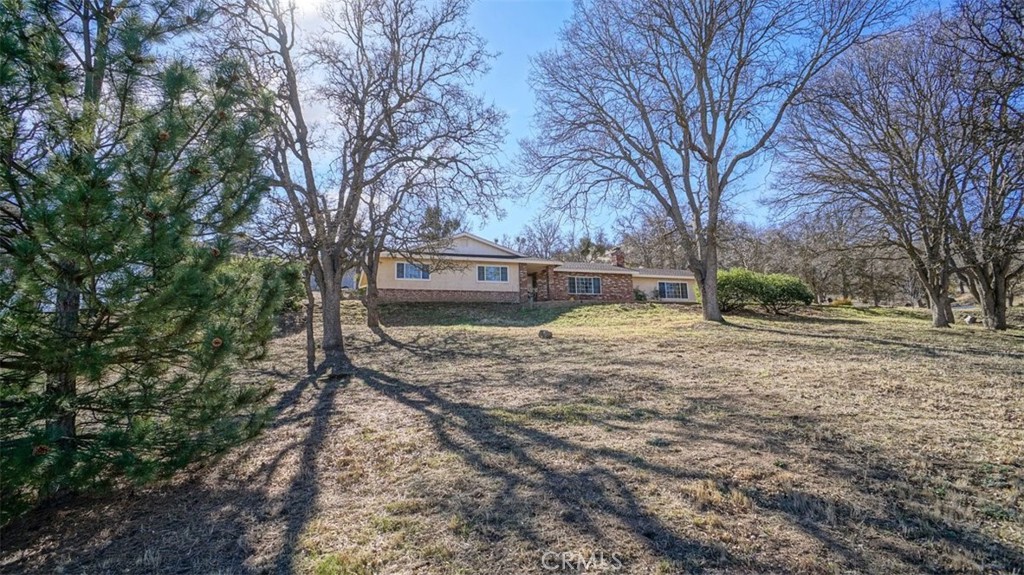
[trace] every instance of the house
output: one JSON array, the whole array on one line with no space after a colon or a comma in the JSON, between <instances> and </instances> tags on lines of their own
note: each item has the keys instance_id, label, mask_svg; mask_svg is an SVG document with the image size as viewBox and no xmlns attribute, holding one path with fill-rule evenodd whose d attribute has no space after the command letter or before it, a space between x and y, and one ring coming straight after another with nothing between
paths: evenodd
<instances>
[{"instance_id":1,"label":"house","mask_svg":"<svg viewBox=\"0 0 1024 575\"><path fill-rule=\"evenodd\" d=\"M395 253L386 253L380 257L377 278L378 294L381 302L482 302L521 303L531 301L596 301L623 302L635 300L634 290L641 290L650 299L672 302L696 302L695 277L686 270L636 269L624 267L624 256L620 250L613 252L611 263L593 262L565 262L527 256L469 233L460 233L441 251L416 253L414 260ZM360 287L365 287L367 280L364 276L360 281Z\"/></svg>"}]
</instances>

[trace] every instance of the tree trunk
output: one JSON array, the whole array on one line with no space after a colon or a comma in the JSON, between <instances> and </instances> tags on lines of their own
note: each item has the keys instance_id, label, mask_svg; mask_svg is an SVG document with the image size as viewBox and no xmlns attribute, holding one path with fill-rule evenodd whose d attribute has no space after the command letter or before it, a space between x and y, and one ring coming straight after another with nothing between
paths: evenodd
<instances>
[{"instance_id":1,"label":"tree trunk","mask_svg":"<svg viewBox=\"0 0 1024 575\"><path fill-rule=\"evenodd\" d=\"M313 374L316 370L316 358L314 328L313 324L314 320L314 314L315 298L311 283L312 275L312 262L305 267L303 279L305 286L307 300L305 314L306 348L307 374Z\"/></svg>"},{"instance_id":2,"label":"tree trunk","mask_svg":"<svg viewBox=\"0 0 1024 575\"><path fill-rule=\"evenodd\" d=\"M722 323L724 319L720 310L717 295L717 249L713 244L708 246L704 256L703 269L699 270L697 274L701 290L701 301L704 320Z\"/></svg>"},{"instance_id":3,"label":"tree trunk","mask_svg":"<svg viewBox=\"0 0 1024 575\"><path fill-rule=\"evenodd\" d=\"M334 373L347 371L351 365L344 346L340 309L341 299L341 285L338 261L334 258L333 254L327 253L321 260L321 267L323 271L323 279L321 283L323 332L322 343L326 363Z\"/></svg>"},{"instance_id":4,"label":"tree trunk","mask_svg":"<svg viewBox=\"0 0 1024 575\"><path fill-rule=\"evenodd\" d=\"M73 264L66 263L61 266L57 283L56 298L54 309L54 331L63 342L59 359L48 368L45 389L47 400L53 406L47 415L46 432L48 439L54 442L56 449L65 454L69 454L75 450L76 422L77 371L74 361L80 306L80 288L77 278L77 270ZM44 499L56 495L63 486L54 484L44 486L44 491L41 495Z\"/></svg>"},{"instance_id":5,"label":"tree trunk","mask_svg":"<svg viewBox=\"0 0 1024 575\"><path fill-rule=\"evenodd\" d=\"M367 273L367 285L364 300L367 316L367 326L370 328L379 328L380 324L379 297L375 273Z\"/></svg>"},{"instance_id":6,"label":"tree trunk","mask_svg":"<svg viewBox=\"0 0 1024 575\"><path fill-rule=\"evenodd\" d=\"M927 286L926 290L932 315L933 326L938 328L949 327L952 322L950 321L952 313L945 290L936 286Z\"/></svg>"},{"instance_id":7,"label":"tree trunk","mask_svg":"<svg viewBox=\"0 0 1024 575\"><path fill-rule=\"evenodd\" d=\"M1008 295L1006 275L1000 268L994 266L992 277L992 285L982 285L979 281L978 290L981 295L981 301L983 316L983 325L987 328L993 330L1007 330L1006 316Z\"/></svg>"}]
</instances>

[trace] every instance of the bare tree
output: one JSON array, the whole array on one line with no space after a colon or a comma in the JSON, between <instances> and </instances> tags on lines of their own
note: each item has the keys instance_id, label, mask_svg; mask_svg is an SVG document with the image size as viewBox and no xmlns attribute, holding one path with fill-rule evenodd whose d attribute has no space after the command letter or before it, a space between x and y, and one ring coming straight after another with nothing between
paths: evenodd
<instances>
[{"instance_id":1,"label":"bare tree","mask_svg":"<svg viewBox=\"0 0 1024 575\"><path fill-rule=\"evenodd\" d=\"M442 164L459 173L467 162L479 160L487 151L460 146L459 137L493 146L501 139L504 116L469 93L464 84L486 70L489 57L480 38L466 24L467 3L462 0L423 2L416 0L356 0L326 7L321 16L322 31L314 36L305 50L297 48L296 9L277 0L255 0L235 4L227 29L231 52L248 60L252 74L248 80L272 91L280 117L269 151L278 189L291 206L304 244L311 249L311 269L322 294L323 346L326 363L335 369L349 365L342 335L340 308L342 274L354 263L353 246L361 232L356 228L367 190L380 185L391 171L406 165ZM314 94L325 108L329 126L315 134L306 110Z\"/></svg>"},{"instance_id":2,"label":"bare tree","mask_svg":"<svg viewBox=\"0 0 1024 575\"><path fill-rule=\"evenodd\" d=\"M1017 260L1024 252L1024 1L999 0L962 3L957 18L947 22L940 40L962 55L964 64L956 69L958 117L969 153L960 175L960 188L953 210L951 236L959 269L967 278L972 294L982 307L984 326L998 330L1007 329L1006 311L1012 280L1024 273L1024 267Z\"/></svg>"},{"instance_id":3,"label":"bare tree","mask_svg":"<svg viewBox=\"0 0 1024 575\"><path fill-rule=\"evenodd\" d=\"M1024 73L1024 0L961 0L957 6L957 36L975 46L978 51L974 54L983 63L1012 67L1017 74Z\"/></svg>"},{"instance_id":4,"label":"bare tree","mask_svg":"<svg viewBox=\"0 0 1024 575\"><path fill-rule=\"evenodd\" d=\"M825 3L814 0L594 0L578 4L574 15L561 34L561 46L538 57L532 79L539 102L537 138L525 146L525 163L537 178L550 184L557 202L568 209L599 200L627 204L635 194L659 204L673 224L686 261L700 283L704 318L721 322L716 290L720 214L738 180L767 145L808 81L825 69L834 59L890 19L899 6L885 0L859 0Z\"/></svg>"},{"instance_id":5,"label":"bare tree","mask_svg":"<svg viewBox=\"0 0 1024 575\"><path fill-rule=\"evenodd\" d=\"M431 256L449 247L452 236L463 228L464 222L459 218L449 216L453 212L463 213L468 209L496 209L486 193L452 194L453 190L470 191L474 184L487 183L472 174L465 186L456 184L451 180L421 166L404 166L412 169L398 169L367 192L360 240L356 245L359 261L366 283L363 299L366 308L368 328L380 328L378 281L380 257L386 252L402 256L405 260L431 266L433 273L452 266L452 262L436 259Z\"/></svg>"},{"instance_id":6,"label":"bare tree","mask_svg":"<svg viewBox=\"0 0 1024 575\"><path fill-rule=\"evenodd\" d=\"M529 222L512 238L505 239L505 244L519 252L530 256L548 259L552 259L570 249L568 234L562 230L562 222L546 213L540 213Z\"/></svg>"},{"instance_id":7,"label":"bare tree","mask_svg":"<svg viewBox=\"0 0 1024 575\"><path fill-rule=\"evenodd\" d=\"M1011 265L1024 240L1021 145L1009 135L1008 123L1020 124L1012 89L989 89L991 77L1008 78L1012 73L1000 64L982 64L935 18L926 18L912 30L856 50L806 92L807 102L792 118L785 135L788 187L784 199L798 199L862 209L886 227L890 241L907 255L928 297L935 327L946 327L954 321L947 290L953 277L963 275L983 308L986 326L1004 330L1007 280L1020 272Z\"/></svg>"},{"instance_id":8,"label":"bare tree","mask_svg":"<svg viewBox=\"0 0 1024 575\"><path fill-rule=\"evenodd\" d=\"M805 104L791 117L783 138L787 165L784 200L799 199L864 210L887 226L892 242L907 254L930 300L934 327L946 327L954 321L948 302L948 287L953 273L949 221L958 186L956 174L965 154L954 115L954 77L942 71L958 65L956 53L935 43L918 30L880 40L857 49L808 89Z\"/></svg>"},{"instance_id":9,"label":"bare tree","mask_svg":"<svg viewBox=\"0 0 1024 575\"><path fill-rule=\"evenodd\" d=\"M675 240L675 232L674 225L665 215L664 211L658 206L640 205L635 208L633 212L618 218L615 224L615 231L619 235L621 246L625 254L626 260L647 268L658 268L679 269L683 264L684 258L680 253L679 244Z\"/></svg>"}]
</instances>

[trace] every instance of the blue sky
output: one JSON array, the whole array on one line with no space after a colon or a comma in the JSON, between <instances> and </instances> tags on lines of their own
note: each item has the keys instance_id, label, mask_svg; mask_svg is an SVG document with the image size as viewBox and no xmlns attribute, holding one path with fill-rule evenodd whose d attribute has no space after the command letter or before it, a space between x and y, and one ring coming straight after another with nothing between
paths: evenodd
<instances>
[{"instance_id":1,"label":"blue sky","mask_svg":"<svg viewBox=\"0 0 1024 575\"><path fill-rule=\"evenodd\" d=\"M505 155L510 163L517 153L519 140L529 136L534 105L534 99L528 83L531 56L556 45L558 31L572 12L572 0L479 0L473 5L470 22L488 43L488 49L499 54L493 61L491 72L476 85L489 99L508 114L508 136L505 147ZM506 217L502 220L492 219L473 231L488 239L496 239L505 234L513 235L543 206L543 199L535 197L531 199L505 201Z\"/></svg>"},{"instance_id":2,"label":"blue sky","mask_svg":"<svg viewBox=\"0 0 1024 575\"><path fill-rule=\"evenodd\" d=\"M489 51L496 54L490 72L475 85L480 93L508 114L508 134L504 148L504 162L512 163L518 152L519 141L531 135L534 98L528 82L532 56L557 45L559 31L573 11L573 0L476 0L471 6L470 23L487 42ZM769 215L766 209L760 206L758 200L769 190L772 176L765 154L758 160L766 160L747 177L734 182L733 197L730 201L731 217L757 224L769 223ZM506 234L514 235L537 213L544 209L545 198L539 193L527 198L508 200L503 205L505 218L469 222L470 230L488 239L497 239ZM577 233L591 232L603 227L613 237L612 226L616 218L615 211L608 209L601 212L591 213L589 222L568 222L565 227L574 227ZM319 18L315 11L324 0L295 0L300 9L300 29L316 30ZM952 0L910 0L913 9L908 8L908 16L922 9L932 10L949 5ZM308 116L315 121L326 123L326 112L314 102L308 102Z\"/></svg>"},{"instance_id":3,"label":"blue sky","mask_svg":"<svg viewBox=\"0 0 1024 575\"><path fill-rule=\"evenodd\" d=\"M478 89L489 99L508 114L508 137L505 144L505 155L510 163L517 153L519 140L530 136L534 102L533 95L528 83L531 57L542 51L556 46L558 33L564 21L572 14L573 0L477 0L471 11L471 23L488 43L488 50L499 53L493 61L490 73L477 84ZM513 235L540 210L544 208L544 198L536 194L530 198L505 201L503 208L507 212L503 220L491 219L486 222L474 222L472 231L488 239L498 239L504 234ZM762 223L765 219L764 211L757 206L757 198L767 175L767 167L763 167L743 182L746 191L737 198L740 208L739 219ZM576 222L575 226L578 234L588 227L592 231L603 227L611 234L616 214L609 210L592 215L590 222Z\"/></svg>"}]
</instances>

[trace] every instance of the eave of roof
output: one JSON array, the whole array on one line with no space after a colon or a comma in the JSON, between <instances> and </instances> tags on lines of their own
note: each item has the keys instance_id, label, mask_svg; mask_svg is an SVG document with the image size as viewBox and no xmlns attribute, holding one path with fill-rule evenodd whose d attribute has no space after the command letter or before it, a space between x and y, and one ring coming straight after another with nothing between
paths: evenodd
<instances>
[{"instance_id":1,"label":"eave of roof","mask_svg":"<svg viewBox=\"0 0 1024 575\"><path fill-rule=\"evenodd\" d=\"M553 270L554 272L565 273L587 273L612 274L635 275L635 271L631 269L618 267L610 264L600 265L569 265L563 264Z\"/></svg>"},{"instance_id":2,"label":"eave of roof","mask_svg":"<svg viewBox=\"0 0 1024 575\"><path fill-rule=\"evenodd\" d=\"M691 271L686 270L660 269L640 268L636 270L636 275L642 277L665 278L687 278L691 279L695 277Z\"/></svg>"},{"instance_id":3,"label":"eave of roof","mask_svg":"<svg viewBox=\"0 0 1024 575\"><path fill-rule=\"evenodd\" d=\"M397 259L421 259L425 260L438 259L461 261L471 261L506 262L527 264L562 265L561 261L548 260L541 258L535 258L527 256L520 256L485 254L457 254L437 252L421 252L405 253L385 252L382 257Z\"/></svg>"}]
</instances>

